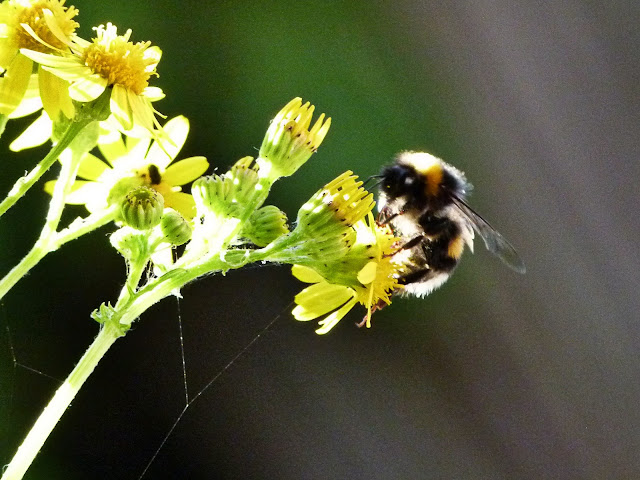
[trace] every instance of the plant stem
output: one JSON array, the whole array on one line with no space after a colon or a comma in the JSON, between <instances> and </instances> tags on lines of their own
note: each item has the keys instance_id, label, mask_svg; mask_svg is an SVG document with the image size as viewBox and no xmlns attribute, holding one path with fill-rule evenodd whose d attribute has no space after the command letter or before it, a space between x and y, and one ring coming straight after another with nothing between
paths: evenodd
<instances>
[{"instance_id":1,"label":"plant stem","mask_svg":"<svg viewBox=\"0 0 640 480\"><path fill-rule=\"evenodd\" d=\"M81 219L79 218L74 221L66 228L57 233L56 237L51 242L51 251L55 250L66 243L90 232L110 222L116 218L117 210L117 206L112 206L108 209L93 213L87 217Z\"/></svg>"},{"instance_id":2,"label":"plant stem","mask_svg":"<svg viewBox=\"0 0 640 480\"><path fill-rule=\"evenodd\" d=\"M58 389L49 403L45 408L11 461L1 478L3 480L17 480L21 479L55 426L58 422L85 381L114 342L122 335L120 330L112 324L105 323L91 345L68 377Z\"/></svg>"},{"instance_id":3,"label":"plant stem","mask_svg":"<svg viewBox=\"0 0 640 480\"><path fill-rule=\"evenodd\" d=\"M92 231L106 224L115 218L116 212L114 208L88 216L89 217L73 223L70 226L51 237L46 237L46 242L43 236L37 241L29 252L5 277L0 280L0 299L43 258L49 253L56 250L66 243Z\"/></svg>"},{"instance_id":4,"label":"plant stem","mask_svg":"<svg viewBox=\"0 0 640 480\"><path fill-rule=\"evenodd\" d=\"M62 162L62 169L54 190L44 226L38 239L28 253L5 277L0 280L0 299L46 255L57 248L65 242L58 238L56 232L64 206L64 200L72 183L75 180L81 157L73 153Z\"/></svg>"},{"instance_id":5,"label":"plant stem","mask_svg":"<svg viewBox=\"0 0 640 480\"><path fill-rule=\"evenodd\" d=\"M0 114L0 136L4 133L6 126L7 123L9 119L9 116L5 114Z\"/></svg>"},{"instance_id":6,"label":"plant stem","mask_svg":"<svg viewBox=\"0 0 640 480\"><path fill-rule=\"evenodd\" d=\"M5 199L0 204L0 217L18 201L55 162L63 151L68 147L71 142L80 132L83 128L94 120L88 119L84 119L80 121L71 123L60 140L39 163L34 169L15 183Z\"/></svg>"}]
</instances>

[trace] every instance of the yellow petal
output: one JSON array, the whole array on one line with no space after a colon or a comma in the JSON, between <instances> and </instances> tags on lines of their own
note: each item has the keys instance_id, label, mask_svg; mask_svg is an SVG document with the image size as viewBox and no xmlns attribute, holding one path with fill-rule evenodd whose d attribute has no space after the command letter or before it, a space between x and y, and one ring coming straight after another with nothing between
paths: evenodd
<instances>
[{"instance_id":1,"label":"yellow petal","mask_svg":"<svg viewBox=\"0 0 640 480\"><path fill-rule=\"evenodd\" d=\"M44 110L41 115L18 137L10 144L9 148L13 151L20 151L24 149L31 148L44 144L51 136L52 130L52 122Z\"/></svg>"},{"instance_id":2,"label":"yellow petal","mask_svg":"<svg viewBox=\"0 0 640 480\"><path fill-rule=\"evenodd\" d=\"M309 283L317 283L321 282L326 281L323 277L314 270L308 267L300 265L293 265L292 270L292 275L302 282Z\"/></svg>"},{"instance_id":3,"label":"yellow petal","mask_svg":"<svg viewBox=\"0 0 640 480\"><path fill-rule=\"evenodd\" d=\"M181 192L171 192L163 195L165 202L165 207L173 208L186 218L191 219L195 217L196 213L196 209L195 202L192 195Z\"/></svg>"},{"instance_id":4,"label":"yellow petal","mask_svg":"<svg viewBox=\"0 0 640 480\"><path fill-rule=\"evenodd\" d=\"M21 54L31 59L41 65L58 69L62 69L74 67L79 67L83 68L87 71L90 71L88 67L84 67L75 57L66 57L55 55L47 54L23 48L19 50Z\"/></svg>"},{"instance_id":5,"label":"yellow petal","mask_svg":"<svg viewBox=\"0 0 640 480\"><path fill-rule=\"evenodd\" d=\"M98 180L103 173L108 169L108 165L93 155L87 152L83 158L80 164L78 172L78 176L85 179L94 181Z\"/></svg>"},{"instance_id":6,"label":"yellow petal","mask_svg":"<svg viewBox=\"0 0 640 480\"><path fill-rule=\"evenodd\" d=\"M19 118L29 115L41 109L42 108L42 104L38 82L39 74L31 74L28 85L22 100L18 106L9 116L10 119Z\"/></svg>"},{"instance_id":7,"label":"yellow petal","mask_svg":"<svg viewBox=\"0 0 640 480\"><path fill-rule=\"evenodd\" d=\"M0 20L0 73L3 73L15 56L19 53L17 48L11 43L7 37L7 27L6 22L9 20L3 16Z\"/></svg>"},{"instance_id":8,"label":"yellow petal","mask_svg":"<svg viewBox=\"0 0 640 480\"><path fill-rule=\"evenodd\" d=\"M39 90L43 106L51 118L57 120L61 111L67 118L73 118L75 111L69 92L69 86L68 82L54 75L48 71L40 68L38 77L39 81Z\"/></svg>"},{"instance_id":9,"label":"yellow petal","mask_svg":"<svg viewBox=\"0 0 640 480\"><path fill-rule=\"evenodd\" d=\"M367 285L374 281L376 277L377 272L378 262L370 261L358 272L357 277L358 281L363 285Z\"/></svg>"},{"instance_id":10,"label":"yellow petal","mask_svg":"<svg viewBox=\"0 0 640 480\"><path fill-rule=\"evenodd\" d=\"M127 155L127 151L124 142L120 133L116 131L108 129L101 130L101 131L98 143L98 149L104 157L112 166L116 163L118 159Z\"/></svg>"},{"instance_id":11,"label":"yellow petal","mask_svg":"<svg viewBox=\"0 0 640 480\"><path fill-rule=\"evenodd\" d=\"M149 165L145 158L152 140L148 137L131 137L127 136L125 139L125 143L127 152L126 156L121 157L113 162L120 168L134 168Z\"/></svg>"},{"instance_id":12,"label":"yellow petal","mask_svg":"<svg viewBox=\"0 0 640 480\"><path fill-rule=\"evenodd\" d=\"M294 309L292 313L297 320L311 320L327 313L341 306L354 296L354 291L346 286L331 284L324 282L311 285L303 290L295 297L295 301L298 305Z\"/></svg>"},{"instance_id":13,"label":"yellow petal","mask_svg":"<svg viewBox=\"0 0 640 480\"><path fill-rule=\"evenodd\" d=\"M69 193L65 198L65 202L69 204L79 204L77 205L85 204L90 201L91 197L95 196L97 192L97 183L88 181L77 180L73 184Z\"/></svg>"},{"instance_id":14,"label":"yellow petal","mask_svg":"<svg viewBox=\"0 0 640 480\"><path fill-rule=\"evenodd\" d=\"M20 103L25 94L30 80L33 63L29 58L18 54L12 61L4 75L0 80L0 113L5 115L11 113Z\"/></svg>"},{"instance_id":15,"label":"yellow petal","mask_svg":"<svg viewBox=\"0 0 640 480\"><path fill-rule=\"evenodd\" d=\"M72 44L70 40L60 27L56 17L51 10L45 8L42 10L47 26L56 37L59 40L64 44L68 46Z\"/></svg>"},{"instance_id":16,"label":"yellow petal","mask_svg":"<svg viewBox=\"0 0 640 480\"><path fill-rule=\"evenodd\" d=\"M133 124L133 116L127 92L127 89L119 85L114 85L111 96L110 105L111 112L112 114L122 126L126 130L132 129Z\"/></svg>"},{"instance_id":17,"label":"yellow petal","mask_svg":"<svg viewBox=\"0 0 640 480\"><path fill-rule=\"evenodd\" d=\"M54 68L56 67L50 67L46 65L41 65L41 69L43 69L64 80L69 82L73 82L85 80L89 75L94 75L91 70L87 67L73 63L66 67Z\"/></svg>"},{"instance_id":18,"label":"yellow petal","mask_svg":"<svg viewBox=\"0 0 640 480\"><path fill-rule=\"evenodd\" d=\"M158 101L166 97L161 88L153 86L148 86L143 90L142 95L150 101L153 102Z\"/></svg>"},{"instance_id":19,"label":"yellow petal","mask_svg":"<svg viewBox=\"0 0 640 480\"><path fill-rule=\"evenodd\" d=\"M163 128L165 134L169 137L171 141L163 141L162 147L157 140L151 147L147 156L147 160L152 163L161 168L166 168L176 156L185 143L189 130L189 122L187 118L183 116L177 116L166 123Z\"/></svg>"},{"instance_id":20,"label":"yellow petal","mask_svg":"<svg viewBox=\"0 0 640 480\"><path fill-rule=\"evenodd\" d=\"M353 299L338 310L334 312L319 322L320 328L316 330L316 334L326 334L354 307L356 303L356 299Z\"/></svg>"},{"instance_id":21,"label":"yellow petal","mask_svg":"<svg viewBox=\"0 0 640 480\"><path fill-rule=\"evenodd\" d=\"M207 170L209 165L205 157L199 156L181 160L169 166L162 176L163 181L171 185L184 185L200 177Z\"/></svg>"},{"instance_id":22,"label":"yellow petal","mask_svg":"<svg viewBox=\"0 0 640 480\"><path fill-rule=\"evenodd\" d=\"M153 109L146 99L137 95L133 91L126 89L129 103L130 105L134 122L150 131L154 130L154 116Z\"/></svg>"},{"instance_id":23,"label":"yellow petal","mask_svg":"<svg viewBox=\"0 0 640 480\"><path fill-rule=\"evenodd\" d=\"M145 50L143 55L146 61L147 60L151 60L155 62L156 64L160 61L162 54L162 50L157 46L151 46Z\"/></svg>"},{"instance_id":24,"label":"yellow petal","mask_svg":"<svg viewBox=\"0 0 640 480\"><path fill-rule=\"evenodd\" d=\"M55 187L56 181L57 180L50 180L52 181L47 181L44 186L44 191L50 195L52 195Z\"/></svg>"},{"instance_id":25,"label":"yellow petal","mask_svg":"<svg viewBox=\"0 0 640 480\"><path fill-rule=\"evenodd\" d=\"M75 81L69 88L69 94L72 99L81 102L86 102L94 100L102 94L107 86L107 79L97 74L92 74Z\"/></svg>"}]
</instances>

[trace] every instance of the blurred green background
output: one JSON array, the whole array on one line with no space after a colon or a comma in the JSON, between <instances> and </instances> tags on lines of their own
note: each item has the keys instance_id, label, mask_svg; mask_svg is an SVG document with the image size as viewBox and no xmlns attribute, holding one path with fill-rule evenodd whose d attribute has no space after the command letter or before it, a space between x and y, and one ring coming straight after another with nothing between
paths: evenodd
<instances>
[{"instance_id":1,"label":"blurred green background","mask_svg":"<svg viewBox=\"0 0 640 480\"><path fill-rule=\"evenodd\" d=\"M187 115L193 128L181 156L204 155L222 172L241 156L255 155L271 117L291 98L299 95L333 118L330 133L317 154L295 175L276 184L271 200L294 218L298 207L318 188L348 168L366 179L404 149L426 150L461 168L476 187L470 203L517 247L529 269L519 277L489 255L478 240L475 255L467 254L452 280L425 300L401 299L375 316L370 331L355 328L363 313L355 310L325 338L313 334L315 324L298 323L290 317L291 301L303 285L291 278L287 267L261 266L203 279L183 289L183 300L167 299L149 311L106 356L49 439L26 478L139 478L185 404L178 321L182 323L190 399L276 317L277 321L196 400L142 478L312 479L321 478L591 479L640 477L640 387L638 211L639 145L638 3L626 2L446 2L166 2L73 2L80 9L81 36L89 38L92 26L111 21L137 41L150 40L164 50L156 83L168 96L156 107L167 116ZM102 302L115 299L124 279L124 262L109 248L107 227L48 256L0 303L0 461L7 463L37 415L96 334L97 326L87 315ZM37 187L2 219L0 266L6 272L34 242L46 211L47 197ZM1 139L4 157L0 192L5 192L47 149L12 155L6 146L29 122L15 120ZM71 209L68 220L83 212Z\"/></svg>"}]
</instances>

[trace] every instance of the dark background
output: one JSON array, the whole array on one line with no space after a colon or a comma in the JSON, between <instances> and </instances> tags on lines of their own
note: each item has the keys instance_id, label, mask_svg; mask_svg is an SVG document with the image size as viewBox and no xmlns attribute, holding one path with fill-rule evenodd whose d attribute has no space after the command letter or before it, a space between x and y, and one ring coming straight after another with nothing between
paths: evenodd
<instances>
[{"instance_id":1,"label":"dark background","mask_svg":"<svg viewBox=\"0 0 640 480\"><path fill-rule=\"evenodd\" d=\"M331 130L319 153L293 177L277 183L271 200L291 215L319 187L348 168L367 178L403 149L427 150L463 169L476 188L471 203L517 247L529 269L524 277L511 272L476 243L476 255L467 254L453 279L425 300L400 300L375 316L370 331L354 327L363 312L355 310L326 337L315 336L313 323L297 323L289 314L294 294L304 287L284 267L266 266L205 278L185 288L180 306L171 297L144 314L133 330L111 349L64 416L26 476L31 479L138 478L185 403L180 356L179 317L182 321L190 397L200 390L275 317L281 316L189 409L143 478L367 479L442 478L471 479L627 479L640 477L640 379L638 201L640 4L636 2L481 2L100 2L78 1L82 37L90 37L90 26L111 21L122 29L133 28L133 40L150 40L164 49L157 83L168 95L156 108L170 117L182 113L192 120L192 131L182 156L203 155L222 170L244 155L254 155L271 117L292 97L301 96L334 118ZM49 255L0 304L1 462L8 462L36 416L97 333L97 326L87 315L103 301L114 300L124 279L124 263L108 245L108 227ZM0 263L3 275L28 250L42 223L48 197L37 187L2 219ZM3 155L2 193L47 150ZM27 123L15 121L2 139L2 150ZM17 361L54 379L12 364L11 347Z\"/></svg>"}]
</instances>

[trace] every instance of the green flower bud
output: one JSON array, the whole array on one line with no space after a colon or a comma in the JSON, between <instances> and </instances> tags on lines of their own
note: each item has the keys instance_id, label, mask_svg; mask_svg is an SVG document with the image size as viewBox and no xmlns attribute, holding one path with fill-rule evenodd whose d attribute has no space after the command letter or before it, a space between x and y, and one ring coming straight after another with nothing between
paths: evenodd
<instances>
[{"instance_id":1,"label":"green flower bud","mask_svg":"<svg viewBox=\"0 0 640 480\"><path fill-rule=\"evenodd\" d=\"M157 192L151 188L142 186L136 188L128 193L121 205L121 219L127 225L138 230L147 230L152 228L160 223L164 207L164 198Z\"/></svg>"},{"instance_id":2,"label":"green flower bud","mask_svg":"<svg viewBox=\"0 0 640 480\"><path fill-rule=\"evenodd\" d=\"M263 141L257 161L260 167L259 172L261 178L267 178L273 181L281 177L292 175L300 166L304 164L317 149L324 139L331 124L331 118L326 119L322 113L310 130L309 127L315 107L308 102L303 105L301 98L297 97L288 103L274 118Z\"/></svg>"},{"instance_id":3,"label":"green flower bud","mask_svg":"<svg viewBox=\"0 0 640 480\"><path fill-rule=\"evenodd\" d=\"M256 195L259 189L257 185L259 180L257 166L253 161L253 157L247 156L237 161L231 169L224 175L231 184L228 195L231 202L234 203L246 204Z\"/></svg>"},{"instance_id":4,"label":"green flower bud","mask_svg":"<svg viewBox=\"0 0 640 480\"><path fill-rule=\"evenodd\" d=\"M353 245L356 239L356 232L352 226L363 219L372 209L374 204L373 195L362 188L362 184L349 170L335 179L313 195L299 210L295 228L290 234L279 237L267 248L282 252L269 257L277 261L286 256L297 256L296 264L312 265L319 261L326 262L343 257Z\"/></svg>"},{"instance_id":5,"label":"green flower bud","mask_svg":"<svg viewBox=\"0 0 640 480\"><path fill-rule=\"evenodd\" d=\"M210 212L222 216L233 216L233 213L237 213L237 206L233 210L227 200L229 191L231 184L225 177L213 174L215 175L201 177L192 183L191 192L196 204L198 215L203 216Z\"/></svg>"},{"instance_id":6,"label":"green flower bud","mask_svg":"<svg viewBox=\"0 0 640 480\"><path fill-rule=\"evenodd\" d=\"M204 216L208 211L224 217L240 217L246 206L254 196L260 194L258 186L259 177L251 156L239 160L226 174L201 177L192 184L192 194L195 200L198 213Z\"/></svg>"},{"instance_id":7,"label":"green flower bud","mask_svg":"<svg viewBox=\"0 0 640 480\"><path fill-rule=\"evenodd\" d=\"M165 209L160 223L160 227L165 240L169 243L176 246L184 244L191 239L192 233L192 227L177 211L167 208L169 209Z\"/></svg>"},{"instance_id":8,"label":"green flower bud","mask_svg":"<svg viewBox=\"0 0 640 480\"><path fill-rule=\"evenodd\" d=\"M253 213L245 225L242 231L241 236L248 239L257 246L262 247L266 246L277 238L288 233L289 233L286 214L276 207L271 205L260 208Z\"/></svg>"},{"instance_id":9,"label":"green flower bud","mask_svg":"<svg viewBox=\"0 0 640 480\"><path fill-rule=\"evenodd\" d=\"M143 185L143 181L139 177L129 176L120 179L110 190L107 199L108 206L109 205L121 204L125 199L128 193L138 187Z\"/></svg>"},{"instance_id":10,"label":"green flower bud","mask_svg":"<svg viewBox=\"0 0 640 480\"><path fill-rule=\"evenodd\" d=\"M126 259L131 260L141 258L147 255L148 247L148 240L146 235L141 232L130 227L122 227L110 236L110 242L115 249Z\"/></svg>"},{"instance_id":11,"label":"green flower bud","mask_svg":"<svg viewBox=\"0 0 640 480\"><path fill-rule=\"evenodd\" d=\"M351 171L347 171L335 179L313 195L300 209L298 213L296 230L302 230L309 238L315 238L319 236L332 235L336 232L346 227L350 227L370 212L374 205L373 195L361 187L363 182L357 180L357 176L353 175Z\"/></svg>"}]
</instances>

